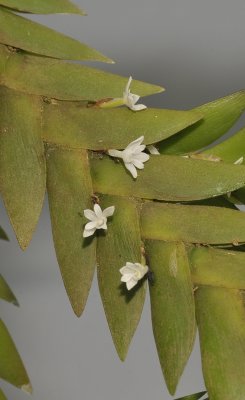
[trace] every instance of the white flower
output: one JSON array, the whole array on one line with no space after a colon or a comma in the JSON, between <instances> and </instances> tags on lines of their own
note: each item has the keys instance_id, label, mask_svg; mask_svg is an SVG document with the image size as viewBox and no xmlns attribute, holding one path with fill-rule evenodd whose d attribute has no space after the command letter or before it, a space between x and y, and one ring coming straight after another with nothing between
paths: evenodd
<instances>
[{"instance_id":1,"label":"white flower","mask_svg":"<svg viewBox=\"0 0 245 400\"><path fill-rule=\"evenodd\" d=\"M126 106L130 109L134 111L139 111L147 108L145 105L141 104L136 105L136 104L140 97L139 95L133 94L130 91L130 86L132 81L132 77L130 76L127 84L125 89L123 93L123 101Z\"/></svg>"},{"instance_id":2,"label":"white flower","mask_svg":"<svg viewBox=\"0 0 245 400\"><path fill-rule=\"evenodd\" d=\"M235 165L241 165L243 163L244 159L243 155L242 157L241 157L234 162Z\"/></svg>"},{"instance_id":3,"label":"white flower","mask_svg":"<svg viewBox=\"0 0 245 400\"><path fill-rule=\"evenodd\" d=\"M94 232L98 229L107 229L107 218L113 215L115 208L114 206L109 207L102 211L101 207L97 204L95 204L94 207L94 211L93 211L89 209L84 210L84 216L91 222L88 222L85 226L83 234L83 237L88 237L94 234Z\"/></svg>"},{"instance_id":4,"label":"white flower","mask_svg":"<svg viewBox=\"0 0 245 400\"><path fill-rule=\"evenodd\" d=\"M125 149L121 151L115 150L108 150L108 154L113 157L122 158L126 168L127 168L135 179L137 176L137 172L136 168L141 169L145 168L143 163L149 160L149 155L143 152L144 151L146 146L142 145L143 139L144 141L144 136L142 136L137 139L129 144Z\"/></svg>"},{"instance_id":5,"label":"white flower","mask_svg":"<svg viewBox=\"0 0 245 400\"><path fill-rule=\"evenodd\" d=\"M155 155L160 155L160 153L157 148L153 145L148 145L147 148L150 153L150 154Z\"/></svg>"},{"instance_id":6,"label":"white flower","mask_svg":"<svg viewBox=\"0 0 245 400\"><path fill-rule=\"evenodd\" d=\"M121 282L125 282L128 290L131 290L138 282L140 280L145 276L149 269L148 266L137 263L126 262L126 264L127 265L123 266L120 270L121 275L122 273Z\"/></svg>"}]
</instances>

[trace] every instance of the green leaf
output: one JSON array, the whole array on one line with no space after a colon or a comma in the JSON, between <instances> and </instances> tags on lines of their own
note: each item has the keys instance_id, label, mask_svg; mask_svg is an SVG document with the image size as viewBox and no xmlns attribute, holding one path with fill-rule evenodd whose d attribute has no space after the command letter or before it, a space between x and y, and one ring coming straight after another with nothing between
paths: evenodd
<instances>
[{"instance_id":1,"label":"green leaf","mask_svg":"<svg viewBox=\"0 0 245 400\"><path fill-rule=\"evenodd\" d=\"M192 280L195 285L205 285L217 287L221 286L221 287L237 289L245 289L245 253L243 252L228 251L210 248L194 248L190 254L191 268Z\"/></svg>"},{"instance_id":2,"label":"green leaf","mask_svg":"<svg viewBox=\"0 0 245 400\"><path fill-rule=\"evenodd\" d=\"M44 150L41 135L40 100L36 97L30 97L20 94L11 92L7 89L2 87L0 98L0 168L1 172L0 179L1 193L17 238L22 249L27 247L31 239L34 230L38 221L42 207L45 193L46 179Z\"/></svg>"},{"instance_id":3,"label":"green leaf","mask_svg":"<svg viewBox=\"0 0 245 400\"><path fill-rule=\"evenodd\" d=\"M1 319L0 321L0 378L5 380L15 386L20 388L24 391L30 393L32 392L32 388L27 374L24 366L18 353L14 343L10 336L8 331Z\"/></svg>"},{"instance_id":4,"label":"green leaf","mask_svg":"<svg viewBox=\"0 0 245 400\"><path fill-rule=\"evenodd\" d=\"M5 240L8 241L9 239L7 235L4 230L3 230L1 226L0 227L0 238L1 240Z\"/></svg>"},{"instance_id":5,"label":"green leaf","mask_svg":"<svg viewBox=\"0 0 245 400\"><path fill-rule=\"evenodd\" d=\"M84 60L108 62L111 63L114 62L95 50L73 39L44 26L12 13L3 8L0 7L0 41L1 43L33 53L50 57L62 59Z\"/></svg>"},{"instance_id":6,"label":"green leaf","mask_svg":"<svg viewBox=\"0 0 245 400\"><path fill-rule=\"evenodd\" d=\"M177 400L198 400L202 398L206 393L205 391L197 393L190 395L189 395L176 399ZM209 399L204 399L207 400Z\"/></svg>"},{"instance_id":7,"label":"green leaf","mask_svg":"<svg viewBox=\"0 0 245 400\"><path fill-rule=\"evenodd\" d=\"M203 372L206 385L209 394L210 400L229 400L233 399L240 400L244 400L245 396L245 377L244 373L245 367L245 323L244 300L240 291L231 289L200 287L196 292L196 304L197 318L199 329L202 356Z\"/></svg>"},{"instance_id":8,"label":"green leaf","mask_svg":"<svg viewBox=\"0 0 245 400\"><path fill-rule=\"evenodd\" d=\"M125 88L128 79L117 75L81 65L67 62L30 55L23 52L13 52L5 46L0 45L0 83L13 89L27 93L35 94L63 100L86 100L95 101L110 97L121 97ZM132 81L132 90L141 96L162 92L164 89L158 86L135 80ZM21 69L22 73L18 74Z\"/></svg>"},{"instance_id":9,"label":"green leaf","mask_svg":"<svg viewBox=\"0 0 245 400\"><path fill-rule=\"evenodd\" d=\"M62 102L58 104L46 104L44 107L44 121L43 138L46 142L50 142L70 147L81 147L95 150L116 149L124 148L131 142L143 134L145 137L144 143L149 144L174 134L183 127L191 124L200 119L200 115L193 113L180 111L157 109L149 109L139 112L134 112L125 107L117 109L83 108L80 103Z\"/></svg>"},{"instance_id":10,"label":"green leaf","mask_svg":"<svg viewBox=\"0 0 245 400\"><path fill-rule=\"evenodd\" d=\"M7 399L4 394L2 390L0 388L0 400L7 400Z\"/></svg>"},{"instance_id":11,"label":"green leaf","mask_svg":"<svg viewBox=\"0 0 245 400\"><path fill-rule=\"evenodd\" d=\"M82 237L84 219L80 215L84 209L91 208L92 204L91 197L93 193L92 184L89 170L87 152L82 150L77 151L51 147L47 150L47 184L53 235L56 253L65 287L75 314L80 316L85 306L86 302L93 278L96 262L96 243L94 239L89 240Z\"/></svg>"},{"instance_id":12,"label":"green leaf","mask_svg":"<svg viewBox=\"0 0 245 400\"><path fill-rule=\"evenodd\" d=\"M83 11L68 0L30 0L15 0L0 0L0 5L19 11L24 12L40 14L65 13L71 13L83 15L87 15Z\"/></svg>"},{"instance_id":13,"label":"green leaf","mask_svg":"<svg viewBox=\"0 0 245 400\"><path fill-rule=\"evenodd\" d=\"M1 274L0 276L0 298L8 302L13 303L13 304L18 306L19 305L17 300L15 296L10 288L2 276Z\"/></svg>"},{"instance_id":14,"label":"green leaf","mask_svg":"<svg viewBox=\"0 0 245 400\"><path fill-rule=\"evenodd\" d=\"M244 157L245 159L245 128L243 128L240 130L235 134L224 141L202 152L202 154L209 155L213 155L219 157L224 161L229 163L233 163L239 159L240 157Z\"/></svg>"},{"instance_id":15,"label":"green leaf","mask_svg":"<svg viewBox=\"0 0 245 400\"><path fill-rule=\"evenodd\" d=\"M97 249L98 265L98 279L100 292L105 312L113 340L119 357L123 361L126 357L130 343L139 322L145 298L145 285L144 280L140 281L131 291L127 291L125 283L120 282L121 276L119 270L122 267L128 262L137 262L141 263L141 243L139 223L139 216L137 204L133 199L120 198L115 196L103 196L100 200L102 209L115 205L115 212L112 218L108 223L108 231L98 235L98 245Z\"/></svg>"},{"instance_id":16,"label":"green leaf","mask_svg":"<svg viewBox=\"0 0 245 400\"><path fill-rule=\"evenodd\" d=\"M195 309L193 291L188 260L185 247L182 243L166 243L158 241L146 241L146 253L150 261L150 268L153 273L154 284L150 286L151 308L153 331L160 361L164 376L170 393L174 395L178 383L193 347L196 332Z\"/></svg>"},{"instance_id":17,"label":"green leaf","mask_svg":"<svg viewBox=\"0 0 245 400\"><path fill-rule=\"evenodd\" d=\"M92 158L91 163L94 186L95 191L108 194L115 194L123 196L132 196L149 199L155 199L169 201L190 201L214 197L234 190L245 185L245 166L233 165L208 161L189 159L177 156L160 156L152 156L149 161L145 163L144 170L139 171L139 175L135 181L122 163L115 162L115 159L104 158L103 160L97 157ZM147 135L145 141L147 144Z\"/></svg>"},{"instance_id":18,"label":"green leaf","mask_svg":"<svg viewBox=\"0 0 245 400\"><path fill-rule=\"evenodd\" d=\"M245 242L245 214L239 211L232 210L221 207L193 206L147 202L143 205L141 216L141 228L142 236L146 239L169 241L181 241L189 243L214 244L226 244L230 243L236 245Z\"/></svg>"},{"instance_id":19,"label":"green leaf","mask_svg":"<svg viewBox=\"0 0 245 400\"><path fill-rule=\"evenodd\" d=\"M197 124L182 131L176 136L161 143L160 148L160 152L166 154L182 154L195 151L209 145L228 131L244 111L245 107L245 90L243 90L230 95L200 106L192 110L202 113L204 116L203 120Z\"/></svg>"}]
</instances>

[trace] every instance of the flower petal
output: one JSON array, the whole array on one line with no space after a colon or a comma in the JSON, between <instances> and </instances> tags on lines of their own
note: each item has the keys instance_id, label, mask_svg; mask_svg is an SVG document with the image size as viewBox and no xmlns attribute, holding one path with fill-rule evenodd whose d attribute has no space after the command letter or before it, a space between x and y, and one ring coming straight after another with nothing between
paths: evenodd
<instances>
[{"instance_id":1,"label":"flower petal","mask_svg":"<svg viewBox=\"0 0 245 400\"><path fill-rule=\"evenodd\" d=\"M137 168L139 169L143 169L144 168L144 164L139 160L138 159L134 159L133 161L133 165Z\"/></svg>"},{"instance_id":2,"label":"flower petal","mask_svg":"<svg viewBox=\"0 0 245 400\"><path fill-rule=\"evenodd\" d=\"M130 279L132 280L129 280L126 284L128 290L130 290L136 285L138 281L134 279Z\"/></svg>"},{"instance_id":3,"label":"flower petal","mask_svg":"<svg viewBox=\"0 0 245 400\"><path fill-rule=\"evenodd\" d=\"M130 97L133 103L133 104L137 103L138 99L139 101L140 96L135 94L131 94L130 92L129 98Z\"/></svg>"},{"instance_id":4,"label":"flower petal","mask_svg":"<svg viewBox=\"0 0 245 400\"><path fill-rule=\"evenodd\" d=\"M93 235L96 229L95 228L90 230L84 229L83 236L85 238Z\"/></svg>"},{"instance_id":5,"label":"flower petal","mask_svg":"<svg viewBox=\"0 0 245 400\"><path fill-rule=\"evenodd\" d=\"M109 217L113 215L115 210L115 206L111 206L103 210L103 214L105 217Z\"/></svg>"},{"instance_id":6,"label":"flower petal","mask_svg":"<svg viewBox=\"0 0 245 400\"><path fill-rule=\"evenodd\" d=\"M98 221L92 221L88 223L85 225L85 230L93 230L95 228L96 230L97 222Z\"/></svg>"},{"instance_id":7,"label":"flower petal","mask_svg":"<svg viewBox=\"0 0 245 400\"><path fill-rule=\"evenodd\" d=\"M121 278L121 282L127 282L133 278L131 277L133 277L131 273L129 274L123 274L123 276Z\"/></svg>"},{"instance_id":8,"label":"flower petal","mask_svg":"<svg viewBox=\"0 0 245 400\"><path fill-rule=\"evenodd\" d=\"M160 153L157 148L153 145L148 145L147 148L150 153L150 154L155 155L159 155Z\"/></svg>"},{"instance_id":9,"label":"flower petal","mask_svg":"<svg viewBox=\"0 0 245 400\"><path fill-rule=\"evenodd\" d=\"M95 213L93 213L95 212L89 209L85 209L84 212L84 216L88 219L92 221L96 220L97 218Z\"/></svg>"},{"instance_id":10,"label":"flower petal","mask_svg":"<svg viewBox=\"0 0 245 400\"><path fill-rule=\"evenodd\" d=\"M122 158L122 153L124 152L117 150L113 149L109 149L111 150L108 150L108 154L113 157Z\"/></svg>"},{"instance_id":11,"label":"flower petal","mask_svg":"<svg viewBox=\"0 0 245 400\"><path fill-rule=\"evenodd\" d=\"M139 105L134 105L130 108L134 111L139 111L143 110L147 108L148 107L142 104L137 104Z\"/></svg>"},{"instance_id":12,"label":"flower petal","mask_svg":"<svg viewBox=\"0 0 245 400\"><path fill-rule=\"evenodd\" d=\"M137 175L137 171L135 167L132 163L125 163L125 166L127 170L130 170L128 171L132 174L133 178L135 178L136 180L138 173Z\"/></svg>"},{"instance_id":13,"label":"flower petal","mask_svg":"<svg viewBox=\"0 0 245 400\"><path fill-rule=\"evenodd\" d=\"M94 211L96 215L97 218L101 219L103 216L103 214L101 208L98 204L94 204Z\"/></svg>"},{"instance_id":14,"label":"flower petal","mask_svg":"<svg viewBox=\"0 0 245 400\"><path fill-rule=\"evenodd\" d=\"M140 137L130 143L129 144L125 149L126 150L130 150L134 151L133 150L138 148L144 140L144 136L140 136Z\"/></svg>"},{"instance_id":15,"label":"flower petal","mask_svg":"<svg viewBox=\"0 0 245 400\"><path fill-rule=\"evenodd\" d=\"M130 87L132 80L132 76L130 76L126 85L125 90L123 93L124 96L128 95L128 94L130 91Z\"/></svg>"},{"instance_id":16,"label":"flower petal","mask_svg":"<svg viewBox=\"0 0 245 400\"><path fill-rule=\"evenodd\" d=\"M135 155L134 159L136 159L142 162L144 162L148 161L150 157L149 154L147 154L143 152L142 153Z\"/></svg>"},{"instance_id":17,"label":"flower petal","mask_svg":"<svg viewBox=\"0 0 245 400\"><path fill-rule=\"evenodd\" d=\"M105 220L104 224L96 228L98 229L102 229L107 230L107 224Z\"/></svg>"}]
</instances>

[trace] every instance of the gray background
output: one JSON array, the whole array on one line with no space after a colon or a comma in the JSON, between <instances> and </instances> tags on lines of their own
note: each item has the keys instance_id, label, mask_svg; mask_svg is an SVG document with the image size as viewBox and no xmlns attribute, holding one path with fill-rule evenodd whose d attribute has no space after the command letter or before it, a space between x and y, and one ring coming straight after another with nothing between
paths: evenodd
<instances>
[{"instance_id":1,"label":"gray background","mask_svg":"<svg viewBox=\"0 0 245 400\"><path fill-rule=\"evenodd\" d=\"M48 210L46 203L37 230L29 248L24 254L18 247L3 207L1 209L1 223L10 235L11 243L0 243L1 255L1 271L13 289L21 304L20 310L8 304L1 304L1 315L6 322L24 360L34 387L33 400L65 400L69 399L102 400L116 400L134 399L149 400L170 399L163 381L151 330L148 300L137 332L132 343L126 363L122 363L117 359L105 319L95 280L84 315L78 320L73 314L64 290L53 248ZM244 0L150 0L126 0L122 1L102 0L76 0L88 13L89 17L67 16L29 17L68 34L96 48L116 61L115 65L99 65L102 69L162 85L168 90L164 93L145 100L146 104L161 107L186 109L244 88L245 53L244 48L245 26L244 22L245 10ZM201 390L204 386L202 378L198 345L197 345L181 380L176 397ZM27 399L26 395L4 382L3 387L10 400ZM235 129L243 125L241 120Z\"/></svg>"}]
</instances>

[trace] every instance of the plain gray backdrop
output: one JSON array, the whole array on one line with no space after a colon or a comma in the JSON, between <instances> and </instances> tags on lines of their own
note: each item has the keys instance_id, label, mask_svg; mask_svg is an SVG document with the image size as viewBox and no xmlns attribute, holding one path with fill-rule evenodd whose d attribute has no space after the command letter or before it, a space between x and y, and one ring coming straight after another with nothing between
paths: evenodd
<instances>
[{"instance_id":1,"label":"plain gray backdrop","mask_svg":"<svg viewBox=\"0 0 245 400\"><path fill-rule=\"evenodd\" d=\"M125 363L120 362L115 352L104 315L95 278L84 315L78 320L73 314L63 286L53 248L47 203L46 203L36 232L28 250L23 253L18 246L2 205L1 210L1 224L10 235L10 243L0 243L1 253L1 271L13 289L21 305L20 310L9 304L1 304L1 315L8 327L24 360L34 388L33 400L123 400L127 399L144 400L171 400L163 381L152 335L148 299L142 318ZM144 100L144 104L166 108L187 109L244 88L245 48L245 5L244 0L129 0L120 1L113 0L78 0L75 2L88 12L88 17L70 16L30 16L33 20L40 21L96 48L116 61L115 65L96 64L99 68L161 85L166 88L166 92ZM180 382L176 397L204 389L198 344L196 344L193 354ZM2 386L10 400L23 400L29 398L25 394L3 382ZM241 120L232 132L242 126Z\"/></svg>"}]
</instances>

